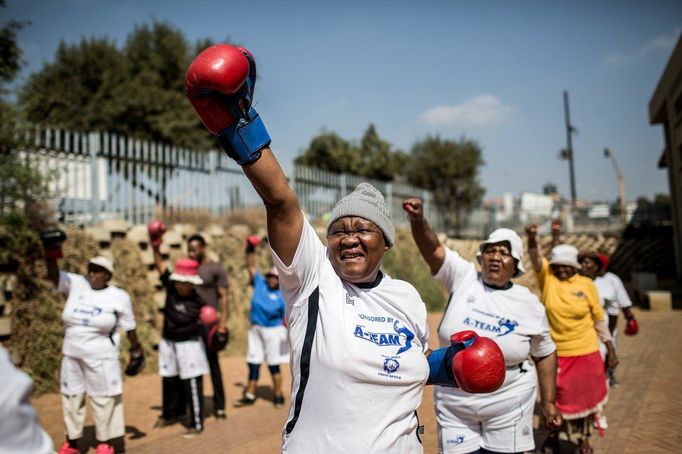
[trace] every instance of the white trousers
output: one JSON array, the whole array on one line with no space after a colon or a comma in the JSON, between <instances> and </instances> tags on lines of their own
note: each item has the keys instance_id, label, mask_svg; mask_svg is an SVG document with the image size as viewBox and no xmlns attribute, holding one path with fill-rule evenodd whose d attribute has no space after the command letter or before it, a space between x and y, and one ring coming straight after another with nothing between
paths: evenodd
<instances>
[{"instance_id":1,"label":"white trousers","mask_svg":"<svg viewBox=\"0 0 682 454\"><path fill-rule=\"evenodd\" d=\"M265 327L257 325L252 325L248 332L248 336L247 363L260 364L264 361L271 366L289 363L288 338L288 331L286 327L282 325L274 327Z\"/></svg>"},{"instance_id":2,"label":"white trousers","mask_svg":"<svg viewBox=\"0 0 682 454\"><path fill-rule=\"evenodd\" d=\"M113 396L89 396L90 403L93 413L96 431L96 437L98 441L103 442L119 437L122 437L125 433L124 418L122 398L120 394ZM86 414L85 405L85 394L73 395L68 395L62 394L62 405L66 432L69 439L74 440L82 437L85 418Z\"/></svg>"},{"instance_id":3,"label":"white trousers","mask_svg":"<svg viewBox=\"0 0 682 454\"><path fill-rule=\"evenodd\" d=\"M159 343L159 374L163 377L173 377L178 376L183 380L198 377L209 373L209 367L203 343L200 339L184 341L173 341L163 338Z\"/></svg>"}]
</instances>

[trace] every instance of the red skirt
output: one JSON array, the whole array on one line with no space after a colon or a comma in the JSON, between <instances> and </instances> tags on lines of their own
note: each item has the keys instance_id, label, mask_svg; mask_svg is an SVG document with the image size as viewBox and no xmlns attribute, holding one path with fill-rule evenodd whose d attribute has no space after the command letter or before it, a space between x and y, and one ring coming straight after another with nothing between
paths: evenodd
<instances>
[{"instance_id":1,"label":"red skirt","mask_svg":"<svg viewBox=\"0 0 682 454\"><path fill-rule=\"evenodd\" d=\"M602 410L608 399L608 390L603 361L598 351L587 355L566 357L558 357L557 384L557 396L556 405L564 418L568 420L581 418Z\"/></svg>"}]
</instances>

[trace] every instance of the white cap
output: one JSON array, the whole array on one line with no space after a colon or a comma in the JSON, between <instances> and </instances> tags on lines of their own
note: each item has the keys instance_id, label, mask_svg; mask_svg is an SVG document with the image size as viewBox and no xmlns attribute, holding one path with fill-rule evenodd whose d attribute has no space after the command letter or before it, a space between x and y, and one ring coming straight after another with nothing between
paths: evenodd
<instances>
[{"instance_id":1,"label":"white cap","mask_svg":"<svg viewBox=\"0 0 682 454\"><path fill-rule=\"evenodd\" d=\"M487 247L487 245L500 243L504 242L508 242L511 248L511 254L516 262L516 271L512 277L515 278L519 277L526 272L522 264L523 252L523 244L521 239L517 233L510 229L505 228L501 228L492 232L486 240L480 243L476 257L480 264L482 251Z\"/></svg>"},{"instance_id":2,"label":"white cap","mask_svg":"<svg viewBox=\"0 0 682 454\"><path fill-rule=\"evenodd\" d=\"M90 264L96 265L101 267L108 271L109 273L113 274L113 266L112 262L108 258L101 256L92 257L89 261Z\"/></svg>"},{"instance_id":3,"label":"white cap","mask_svg":"<svg viewBox=\"0 0 682 454\"><path fill-rule=\"evenodd\" d=\"M550 265L564 265L571 266L579 270L581 267L577 260L578 256L578 250L573 246L566 244L562 244L557 246L556 246L551 250L550 259L549 261Z\"/></svg>"}]
</instances>

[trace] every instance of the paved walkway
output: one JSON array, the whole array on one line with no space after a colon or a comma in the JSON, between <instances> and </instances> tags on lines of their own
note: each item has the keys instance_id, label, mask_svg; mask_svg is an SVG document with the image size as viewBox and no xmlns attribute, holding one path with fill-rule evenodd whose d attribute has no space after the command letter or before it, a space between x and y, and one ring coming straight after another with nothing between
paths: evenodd
<instances>
[{"instance_id":1,"label":"paved walkway","mask_svg":"<svg viewBox=\"0 0 682 454\"><path fill-rule=\"evenodd\" d=\"M619 355L621 362L617 375L621 386L612 390L607 411L609 428L604 438L593 437L593 445L597 453L627 454L632 453L682 453L682 328L682 311L656 313L636 311L640 324L640 334L634 337L619 336ZM229 404L227 420L223 421L207 418L205 431L201 436L191 440L185 440L180 435L184 429L178 425L159 430L152 427L159 413L160 399L160 378L155 375L144 375L126 380L124 388L126 423L126 436L125 445L129 453L157 453L190 454L223 453L266 454L279 452L281 433L288 411L287 407L277 410L272 405L267 368L263 367L259 400L251 407L234 409L232 402L241 395L246 375L246 366L242 357L222 358L222 364ZM62 416L59 395L49 394L34 401L41 422L53 438L57 447L63 442ZM425 453L437 453L436 429L431 388L427 388L419 411L420 419L426 430L423 439ZM83 445L93 446L94 428L89 416ZM440 316L431 315L432 339ZM539 446L544 436L543 430L538 430L535 435ZM565 443L561 452L572 453L571 446ZM285 370L285 388L290 384L288 370ZM210 394L209 380L205 380L206 394Z\"/></svg>"}]
</instances>

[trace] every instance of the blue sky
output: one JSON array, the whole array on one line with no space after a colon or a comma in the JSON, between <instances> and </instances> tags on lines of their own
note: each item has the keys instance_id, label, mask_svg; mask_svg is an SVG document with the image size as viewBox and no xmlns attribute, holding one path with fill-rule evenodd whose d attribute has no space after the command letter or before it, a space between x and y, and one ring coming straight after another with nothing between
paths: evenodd
<instances>
[{"instance_id":1,"label":"blue sky","mask_svg":"<svg viewBox=\"0 0 682 454\"><path fill-rule=\"evenodd\" d=\"M415 141L435 132L446 138L468 137L480 143L486 163L480 173L487 198L525 191L540 192L544 182L553 181L564 195L569 195L568 163L558 159L558 151L566 145L562 93L569 90L572 122L579 131L574 138L577 196L594 200L614 200L617 196L616 178L610 163L601 153L605 146L612 149L624 176L627 199L668 192L667 173L655 165L663 147L663 128L648 125L648 103L682 29L682 1L433 1L261 2L144 0L7 0L7 7L0 10L5 18L30 20L32 24L18 34L27 62L22 78L52 60L59 41L76 42L82 37L108 37L121 46L136 24L149 23L154 19L168 22L180 29L191 42L206 37L219 43L228 37L248 47L256 56L260 76L256 91L257 106L273 138L273 147L285 167L323 128L357 140L371 121L381 136L406 151Z\"/></svg>"}]
</instances>

